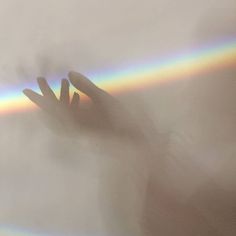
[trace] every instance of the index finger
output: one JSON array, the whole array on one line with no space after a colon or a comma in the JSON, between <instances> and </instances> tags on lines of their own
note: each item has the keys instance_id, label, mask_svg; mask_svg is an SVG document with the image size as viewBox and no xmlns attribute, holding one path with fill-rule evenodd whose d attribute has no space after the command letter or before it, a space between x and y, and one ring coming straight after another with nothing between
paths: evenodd
<instances>
[{"instance_id":1,"label":"index finger","mask_svg":"<svg viewBox=\"0 0 236 236\"><path fill-rule=\"evenodd\" d=\"M48 84L45 78L43 77L38 77L37 80L39 86L41 91L42 91L42 93L45 97L55 100L57 100L56 96L53 91Z\"/></svg>"}]
</instances>

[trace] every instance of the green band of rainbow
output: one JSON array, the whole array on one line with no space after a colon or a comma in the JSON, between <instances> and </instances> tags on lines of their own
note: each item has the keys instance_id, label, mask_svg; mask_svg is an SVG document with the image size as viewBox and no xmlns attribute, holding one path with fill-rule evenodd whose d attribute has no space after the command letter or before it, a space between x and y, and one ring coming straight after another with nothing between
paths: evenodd
<instances>
[{"instance_id":1,"label":"green band of rainbow","mask_svg":"<svg viewBox=\"0 0 236 236\"><path fill-rule=\"evenodd\" d=\"M115 93L132 90L142 89L156 84L162 82L187 78L199 74L223 68L236 67L236 40L232 37L233 39L222 42L213 46L207 47L188 53L172 57L167 60L163 60L155 63L141 65L137 65L131 68L125 69L118 72L100 74L96 74L90 78L101 87L111 93ZM19 86L13 89L6 89L1 91L0 100L0 114L6 114L24 111L35 108L35 106L22 94L22 90L26 87L33 87L29 85ZM51 81L53 90L58 93L59 89L59 82ZM34 85L33 89L37 89Z\"/></svg>"}]
</instances>

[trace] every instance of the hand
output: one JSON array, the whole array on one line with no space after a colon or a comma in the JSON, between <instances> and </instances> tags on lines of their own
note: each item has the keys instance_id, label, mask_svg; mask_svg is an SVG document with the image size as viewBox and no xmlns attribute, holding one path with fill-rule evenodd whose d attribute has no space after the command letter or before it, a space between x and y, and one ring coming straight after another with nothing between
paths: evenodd
<instances>
[{"instance_id":1,"label":"hand","mask_svg":"<svg viewBox=\"0 0 236 236\"><path fill-rule=\"evenodd\" d=\"M80 98L79 94L75 92L70 103L69 90L69 80L63 79L61 83L61 90L60 99L58 100L56 96L44 78L38 78L38 82L42 95L39 94L29 89L25 89L23 92L29 99L42 109L56 118L61 122L61 127L69 126L75 129L79 128L83 130L95 132L98 134L110 134L121 137L138 137L139 131L137 128L136 124L127 111L122 107L118 101L113 98L110 94L99 88L84 76L76 72L69 72L69 79L73 86L86 95L91 99L92 103L90 102L80 103Z\"/></svg>"},{"instance_id":2,"label":"hand","mask_svg":"<svg viewBox=\"0 0 236 236\"><path fill-rule=\"evenodd\" d=\"M62 79L61 83L61 87L60 98L58 99L52 90L49 86L45 78L41 77L40 76L37 80L40 89L42 93L42 95L39 94L30 89L26 89L22 92L33 102L39 107L52 117L56 117L59 122L64 125L67 124L65 125L71 124L75 122L76 114L78 110L79 100L80 99L79 94L75 92L70 103L69 86L69 81L66 79Z\"/></svg>"}]
</instances>

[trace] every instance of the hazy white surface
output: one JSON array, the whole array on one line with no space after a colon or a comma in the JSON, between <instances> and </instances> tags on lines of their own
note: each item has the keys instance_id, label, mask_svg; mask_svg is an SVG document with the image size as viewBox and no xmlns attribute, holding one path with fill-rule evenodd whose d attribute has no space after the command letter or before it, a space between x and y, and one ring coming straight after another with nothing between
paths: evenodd
<instances>
[{"instance_id":1,"label":"hazy white surface","mask_svg":"<svg viewBox=\"0 0 236 236\"><path fill-rule=\"evenodd\" d=\"M200 45L222 38L235 35L236 11L236 2L232 0L220 1L161 1L116 1L112 0L100 1L50 0L34 1L0 0L0 86L3 87L31 80L38 75L63 74L72 69L85 73L123 68L133 63L144 62ZM27 113L0 117L1 130L0 139L0 224L12 225L44 231L61 232L66 234L84 232L103 231L109 216L109 204L114 205L113 197L109 198L109 190L115 182L120 191L125 190L124 173L129 173L134 161L131 157L125 171L121 159L118 164L112 158L107 161L105 151L91 145L85 136L73 142L67 142L46 128L36 113ZM166 184L173 187L175 195L183 202L195 207L208 225L221 235L233 235L233 214L235 218L235 180L236 134L236 87L235 70L215 72L190 79L139 92L139 98L159 130L170 133L168 150L167 165ZM159 212L160 222L173 222L173 229L177 229L175 220L163 217ZM126 96L127 101L132 107L139 106L132 97ZM120 200L114 204L126 206L126 199ZM174 235L169 232L160 235ZM136 175L133 181L139 181Z\"/></svg>"}]
</instances>

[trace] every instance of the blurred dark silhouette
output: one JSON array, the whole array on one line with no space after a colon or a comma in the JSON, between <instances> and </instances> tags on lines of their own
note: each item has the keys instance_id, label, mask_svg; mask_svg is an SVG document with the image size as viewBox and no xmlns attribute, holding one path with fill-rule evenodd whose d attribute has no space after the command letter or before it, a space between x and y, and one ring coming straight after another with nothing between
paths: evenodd
<instances>
[{"instance_id":1,"label":"blurred dark silhouette","mask_svg":"<svg viewBox=\"0 0 236 236\"><path fill-rule=\"evenodd\" d=\"M55 122L58 121L61 123L61 128L69 128L69 131L76 132L76 129L93 132L107 134L114 136L128 137L133 139L141 138L140 133L137 128L137 124L126 109L113 97L109 94L95 85L91 81L81 74L76 72L70 72L68 76L72 85L91 99L91 101L86 100L82 104L80 101L80 96L76 91L70 100L69 83L68 79L62 79L60 97L58 100L55 94L49 86L45 78L41 77L37 79L42 95L35 92L30 89L26 89L23 91L26 96L39 107L53 118Z\"/></svg>"}]
</instances>

